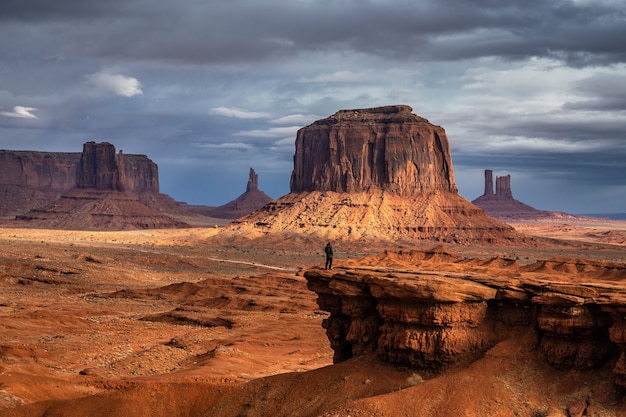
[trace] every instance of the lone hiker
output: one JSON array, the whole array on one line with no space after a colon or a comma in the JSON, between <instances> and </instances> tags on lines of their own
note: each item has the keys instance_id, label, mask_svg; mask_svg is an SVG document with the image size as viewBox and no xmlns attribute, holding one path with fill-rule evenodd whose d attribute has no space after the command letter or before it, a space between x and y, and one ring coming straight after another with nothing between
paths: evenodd
<instances>
[{"instance_id":1,"label":"lone hiker","mask_svg":"<svg viewBox=\"0 0 626 417\"><path fill-rule=\"evenodd\" d=\"M324 249L324 251L326 255L326 260L325 269L332 269L333 253L333 249L330 242L328 242Z\"/></svg>"}]
</instances>

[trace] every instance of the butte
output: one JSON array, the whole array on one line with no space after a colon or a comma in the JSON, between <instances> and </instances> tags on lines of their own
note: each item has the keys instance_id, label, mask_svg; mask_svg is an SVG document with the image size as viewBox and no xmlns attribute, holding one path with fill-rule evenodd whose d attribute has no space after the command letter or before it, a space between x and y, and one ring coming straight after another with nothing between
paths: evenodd
<instances>
[{"instance_id":1,"label":"butte","mask_svg":"<svg viewBox=\"0 0 626 417\"><path fill-rule=\"evenodd\" d=\"M295 144L294 166L290 182L291 192L231 224L224 232L252 239L264 236L298 235L319 240L413 242L423 240L464 244L517 242L521 237L512 227L488 216L485 212L459 195L455 181L448 139L444 129L412 113L412 107L404 105L393 105L382 107L339 111L330 117L315 122L298 131Z\"/></svg>"},{"instance_id":2,"label":"butte","mask_svg":"<svg viewBox=\"0 0 626 417\"><path fill-rule=\"evenodd\" d=\"M235 199L221 206L216 207L183 205L186 208L192 211L212 218L233 220L245 216L269 203L273 199L258 188L259 179L257 174L252 167L250 168L248 181L246 187L246 191Z\"/></svg>"},{"instance_id":3,"label":"butte","mask_svg":"<svg viewBox=\"0 0 626 417\"><path fill-rule=\"evenodd\" d=\"M117 155L113 145L106 142L100 143L88 142L83 145L83 152L77 156L72 154L52 154L44 157L63 181L59 181L58 191L65 187L70 188L58 198L40 208L33 208L29 211L16 217L13 226L25 227L77 230L124 230L189 227L181 218L192 220L201 216L181 209L170 197L159 193L157 165L142 155L124 155L121 150ZM52 180L59 179L42 168L42 177ZM19 156L28 163L33 155L29 151ZM66 171L55 169L60 166L65 167ZM18 170L18 176L24 170Z\"/></svg>"}]
</instances>

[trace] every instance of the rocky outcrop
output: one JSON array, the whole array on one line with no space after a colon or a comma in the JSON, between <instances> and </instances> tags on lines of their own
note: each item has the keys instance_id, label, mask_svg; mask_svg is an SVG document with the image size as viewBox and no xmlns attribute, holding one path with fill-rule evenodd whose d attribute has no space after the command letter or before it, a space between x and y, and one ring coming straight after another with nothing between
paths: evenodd
<instances>
[{"instance_id":1,"label":"rocky outcrop","mask_svg":"<svg viewBox=\"0 0 626 417\"><path fill-rule=\"evenodd\" d=\"M548 218L555 214L555 212L539 210L513 198L511 187L511 179L510 175L496 177L495 182L496 190L494 195L493 170L485 170L485 190L483 195L472 201L472 203L481 208L489 215L493 217L504 221L508 221L520 219L531 219ZM566 213L558 213L562 216Z\"/></svg>"},{"instance_id":2,"label":"rocky outcrop","mask_svg":"<svg viewBox=\"0 0 626 417\"><path fill-rule=\"evenodd\" d=\"M235 199L221 206L215 207L199 207L195 209L191 206L193 210L208 216L221 219L237 219L247 215L264 206L273 199L258 188L258 175L253 168L250 168L248 181L245 192Z\"/></svg>"},{"instance_id":3,"label":"rocky outcrop","mask_svg":"<svg viewBox=\"0 0 626 417\"><path fill-rule=\"evenodd\" d=\"M257 175L253 168L250 168L249 177L246 188L246 192L251 192L258 191L258 173Z\"/></svg>"},{"instance_id":4,"label":"rocky outcrop","mask_svg":"<svg viewBox=\"0 0 626 417\"><path fill-rule=\"evenodd\" d=\"M122 152L119 156L119 163L115 152L115 148L112 144L104 142L102 143L88 142L83 145L83 151L81 155L78 174L77 184L77 188L91 188L103 190L109 190L124 191L125 186L123 179L120 175L121 167L123 165Z\"/></svg>"},{"instance_id":5,"label":"rocky outcrop","mask_svg":"<svg viewBox=\"0 0 626 417\"><path fill-rule=\"evenodd\" d=\"M322 239L389 241L397 242L419 239L461 243L488 243L520 240L521 236L511 227L488 216L457 193L448 141L444 129L412 113L410 106L399 105L367 109L343 110L299 130L297 134L294 167L291 178L291 193L238 220L229 226L228 232L252 238L277 233L294 233Z\"/></svg>"},{"instance_id":6,"label":"rocky outcrop","mask_svg":"<svg viewBox=\"0 0 626 417\"><path fill-rule=\"evenodd\" d=\"M13 215L15 220L7 224L23 227L38 227L58 229L96 230L118 230L187 227L191 224L203 226L210 224L204 216L184 209L169 197L159 193L158 170L157 165L144 155L125 155L121 150L117 155L114 145L105 143L86 142L81 154L66 154L31 152L0 152L6 163L0 172L6 173L2 178L6 184L0 186L0 191L10 198L3 205L5 215ZM43 169L36 165L44 161Z\"/></svg>"},{"instance_id":7,"label":"rocky outcrop","mask_svg":"<svg viewBox=\"0 0 626 417\"><path fill-rule=\"evenodd\" d=\"M465 363L478 358L499 341L529 333L536 334L537 344L546 362L558 370L585 370L595 368L612 361L616 383L626 387L626 290L614 283L626 280L626 264L587 262L575 259L554 259L523 265L509 259L467 259L447 253L440 247L430 251L384 254L403 259L402 268L384 267L347 267L331 270L312 269L304 273L310 290L317 292L319 308L332 313L323 323L337 362L368 352L375 352L378 357L389 362L437 371L451 365ZM432 262L438 257L446 257L444 262ZM407 268L407 263L414 263L414 268ZM494 272L494 265L499 265L499 271Z\"/></svg>"},{"instance_id":8,"label":"rocky outcrop","mask_svg":"<svg viewBox=\"0 0 626 417\"><path fill-rule=\"evenodd\" d=\"M149 207L132 194L115 190L88 188L74 188L61 196L60 198L40 209L33 209L26 213L17 216L14 224L23 227L72 230L128 230L147 229L180 228L189 227L189 224L169 214L163 213Z\"/></svg>"},{"instance_id":9,"label":"rocky outcrop","mask_svg":"<svg viewBox=\"0 0 626 417\"><path fill-rule=\"evenodd\" d=\"M411 106L397 105L369 109L343 110L328 118L320 120L298 131L295 145L294 168L291 178L291 191L295 193L315 191L330 191L343 193L362 192L378 189L402 196L411 196L438 190L456 193L448 140L443 128L431 124L425 119L413 114Z\"/></svg>"},{"instance_id":10,"label":"rocky outcrop","mask_svg":"<svg viewBox=\"0 0 626 417\"><path fill-rule=\"evenodd\" d=\"M22 151L9 151L1 150L0 155L0 218L12 218L17 214L25 213L32 208L42 207L58 198L65 192L75 186L77 177L80 153L57 153Z\"/></svg>"},{"instance_id":11,"label":"rocky outcrop","mask_svg":"<svg viewBox=\"0 0 626 417\"><path fill-rule=\"evenodd\" d=\"M20 151L0 151L0 193L3 197L0 207L0 216L6 218L25 213L34 208L43 208L73 188L91 188L113 190L124 190L138 197L145 193L159 193L158 166L145 155L123 155L122 151L115 156L115 147L109 143L86 142L83 146L83 153Z\"/></svg>"}]
</instances>

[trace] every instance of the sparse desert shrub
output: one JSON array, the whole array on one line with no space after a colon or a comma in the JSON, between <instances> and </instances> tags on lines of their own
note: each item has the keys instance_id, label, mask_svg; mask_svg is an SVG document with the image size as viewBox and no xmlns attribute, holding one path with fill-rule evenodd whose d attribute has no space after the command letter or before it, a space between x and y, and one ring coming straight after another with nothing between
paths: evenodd
<instances>
[{"instance_id":1,"label":"sparse desert shrub","mask_svg":"<svg viewBox=\"0 0 626 417\"><path fill-rule=\"evenodd\" d=\"M547 417L550 413L549 409L545 408L547 409L535 410L531 413L531 417Z\"/></svg>"},{"instance_id":2,"label":"sparse desert shrub","mask_svg":"<svg viewBox=\"0 0 626 417\"><path fill-rule=\"evenodd\" d=\"M422 383L423 381L422 377L417 373L413 373L407 378L406 383L406 387L411 387Z\"/></svg>"}]
</instances>

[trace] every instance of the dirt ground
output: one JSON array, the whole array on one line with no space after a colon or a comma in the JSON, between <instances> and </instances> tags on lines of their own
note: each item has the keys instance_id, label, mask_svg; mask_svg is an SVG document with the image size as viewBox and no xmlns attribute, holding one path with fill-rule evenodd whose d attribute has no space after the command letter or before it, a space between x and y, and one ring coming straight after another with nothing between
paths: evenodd
<instances>
[{"instance_id":1,"label":"dirt ground","mask_svg":"<svg viewBox=\"0 0 626 417\"><path fill-rule=\"evenodd\" d=\"M465 415L504 416L575 415L576 406L588 411L586 415L623 415L623 399L610 382L610 365L591 374L553 371L538 358L520 351L535 342L529 333L495 346L484 358L470 366L440 375L421 375L414 370L385 365L371 358L357 358L335 365L322 323L327 314L317 308L316 295L307 289L301 270L323 265L323 246L280 239L271 245L233 243L218 238L217 228L112 232L90 232L0 228L0 416L310 416ZM526 261L561 256L626 262L626 222L593 222L574 224L516 224L517 230L539 237L534 247L453 247L448 250L466 256L507 255ZM336 264L379 253L386 248L357 244L337 244ZM434 243L422 242L415 247L431 248ZM588 404L592 391L595 404Z\"/></svg>"}]
</instances>

